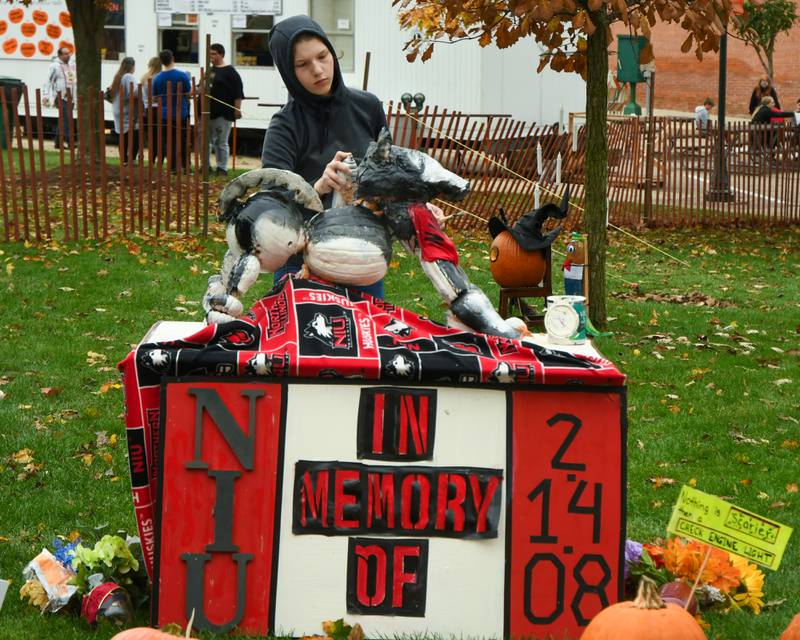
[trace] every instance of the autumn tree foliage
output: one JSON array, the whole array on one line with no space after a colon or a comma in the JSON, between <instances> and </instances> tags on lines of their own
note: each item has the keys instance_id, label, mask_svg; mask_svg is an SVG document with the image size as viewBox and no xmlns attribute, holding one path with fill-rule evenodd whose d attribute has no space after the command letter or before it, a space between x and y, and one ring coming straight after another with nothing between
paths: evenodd
<instances>
[{"instance_id":1,"label":"autumn tree foliage","mask_svg":"<svg viewBox=\"0 0 800 640\"><path fill-rule=\"evenodd\" d=\"M744 14L736 17L731 21L737 34L746 44L754 49L770 81L774 83L774 65L773 58L778 36L782 33L787 35L798 20L797 8L795 0L762 0L758 2L744 1Z\"/></svg>"},{"instance_id":2,"label":"autumn tree foliage","mask_svg":"<svg viewBox=\"0 0 800 640\"><path fill-rule=\"evenodd\" d=\"M484 47L492 43L502 49L513 45L522 38L533 37L544 50L538 62L539 71L548 66L554 70L579 73L586 81L586 107L587 145L585 166L586 186L586 230L589 234L590 294L590 315L594 324L603 326L606 316L605 293L605 274L607 171L607 150L606 129L608 53L613 40L611 26L615 21L624 24L630 32L648 37L657 22L677 23L688 33L681 49L685 52L693 50L699 60L706 52L717 51L731 8L729 0L394 0L393 5L399 7L399 20L402 27L413 32L406 46L408 60L412 62L419 56L423 62L431 57L437 45L464 40L475 40ZM645 63L653 59L653 48L649 45L643 50L640 62Z\"/></svg>"}]
</instances>

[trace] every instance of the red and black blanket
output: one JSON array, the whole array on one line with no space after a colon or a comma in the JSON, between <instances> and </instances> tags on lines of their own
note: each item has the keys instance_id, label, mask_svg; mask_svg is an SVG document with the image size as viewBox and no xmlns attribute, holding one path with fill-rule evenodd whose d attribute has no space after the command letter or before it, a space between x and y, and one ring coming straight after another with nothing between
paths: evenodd
<instances>
[{"instance_id":1,"label":"red and black blanket","mask_svg":"<svg viewBox=\"0 0 800 640\"><path fill-rule=\"evenodd\" d=\"M362 293L311 280L287 280L260 301L241 319L218 325L209 325L186 338L156 343L142 343L119 364L124 380L127 428L134 500L145 556L151 569L156 468L155 453L158 449L161 381L166 378L188 377L283 378L333 378L383 382L402 385L411 383L475 385L490 384L623 386L624 376L608 359L573 354L515 340L450 329L423 316Z\"/></svg>"}]
</instances>

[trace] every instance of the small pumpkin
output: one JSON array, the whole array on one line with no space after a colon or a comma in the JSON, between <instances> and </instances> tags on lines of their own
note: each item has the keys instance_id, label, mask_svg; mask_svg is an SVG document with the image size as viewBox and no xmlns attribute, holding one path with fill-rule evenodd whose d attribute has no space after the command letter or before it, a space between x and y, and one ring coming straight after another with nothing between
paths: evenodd
<instances>
[{"instance_id":1,"label":"small pumpkin","mask_svg":"<svg viewBox=\"0 0 800 640\"><path fill-rule=\"evenodd\" d=\"M177 636L149 627L134 627L120 632L113 636L111 640L175 640Z\"/></svg>"},{"instance_id":2,"label":"small pumpkin","mask_svg":"<svg viewBox=\"0 0 800 640\"><path fill-rule=\"evenodd\" d=\"M706 636L694 617L677 605L671 603L665 604L658 594L655 583L644 576L640 581L636 599L615 604L603 610L594 617L581 635L581 640L705 640Z\"/></svg>"},{"instance_id":3,"label":"small pumpkin","mask_svg":"<svg viewBox=\"0 0 800 640\"><path fill-rule=\"evenodd\" d=\"M800 614L797 614L792 620L780 637L779 640L800 640Z\"/></svg>"},{"instance_id":4,"label":"small pumpkin","mask_svg":"<svg viewBox=\"0 0 800 640\"><path fill-rule=\"evenodd\" d=\"M546 255L545 250L538 249L530 251L523 250L510 231L502 231L493 240L490 251L490 270L495 281L502 287L529 287L538 286L543 279L546 268Z\"/></svg>"}]
</instances>

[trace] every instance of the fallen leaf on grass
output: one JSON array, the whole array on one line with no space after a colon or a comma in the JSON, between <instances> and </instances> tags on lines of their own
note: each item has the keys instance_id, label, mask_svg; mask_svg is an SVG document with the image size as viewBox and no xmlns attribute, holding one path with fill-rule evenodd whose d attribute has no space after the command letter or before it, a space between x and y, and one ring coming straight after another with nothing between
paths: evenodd
<instances>
[{"instance_id":1,"label":"fallen leaf on grass","mask_svg":"<svg viewBox=\"0 0 800 640\"><path fill-rule=\"evenodd\" d=\"M798 488L798 483L790 483L786 485L786 489L787 493L798 493L799 487Z\"/></svg>"},{"instance_id":2,"label":"fallen leaf on grass","mask_svg":"<svg viewBox=\"0 0 800 640\"><path fill-rule=\"evenodd\" d=\"M677 482L674 479L666 477L657 476L647 479L654 485L654 489L657 489L663 486L673 485Z\"/></svg>"},{"instance_id":3,"label":"fallen leaf on grass","mask_svg":"<svg viewBox=\"0 0 800 640\"><path fill-rule=\"evenodd\" d=\"M87 358L86 362L91 366L99 363L103 363L107 361L107 356L103 354L89 351L87 353Z\"/></svg>"},{"instance_id":4,"label":"fallen leaf on grass","mask_svg":"<svg viewBox=\"0 0 800 640\"><path fill-rule=\"evenodd\" d=\"M120 389L122 384L116 383L106 383L102 384L97 392L91 392L95 395L106 394L110 389Z\"/></svg>"},{"instance_id":5,"label":"fallen leaf on grass","mask_svg":"<svg viewBox=\"0 0 800 640\"><path fill-rule=\"evenodd\" d=\"M793 382L792 379L784 378L773 381L773 384L780 386L787 384L791 384Z\"/></svg>"},{"instance_id":6,"label":"fallen leaf on grass","mask_svg":"<svg viewBox=\"0 0 800 640\"><path fill-rule=\"evenodd\" d=\"M63 388L57 387L44 387L39 389L43 395L47 397L53 397L59 395L63 390Z\"/></svg>"},{"instance_id":7,"label":"fallen leaf on grass","mask_svg":"<svg viewBox=\"0 0 800 640\"><path fill-rule=\"evenodd\" d=\"M730 432L731 437L738 443L758 445L763 444L769 444L769 440L762 438L757 440L746 436L742 433L736 430Z\"/></svg>"}]
</instances>

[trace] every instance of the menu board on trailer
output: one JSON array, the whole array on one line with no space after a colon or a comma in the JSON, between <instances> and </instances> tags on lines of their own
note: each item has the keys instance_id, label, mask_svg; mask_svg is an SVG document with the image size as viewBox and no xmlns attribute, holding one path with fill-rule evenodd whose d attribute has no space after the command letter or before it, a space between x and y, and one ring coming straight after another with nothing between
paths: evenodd
<instances>
[{"instance_id":1,"label":"menu board on trailer","mask_svg":"<svg viewBox=\"0 0 800 640\"><path fill-rule=\"evenodd\" d=\"M74 52L74 42L70 15L63 0L36 1L27 6L0 3L0 46L2 58L14 58L48 60L52 59L60 47L65 47Z\"/></svg>"},{"instance_id":2,"label":"menu board on trailer","mask_svg":"<svg viewBox=\"0 0 800 640\"><path fill-rule=\"evenodd\" d=\"M160 13L216 13L282 15L282 0L155 0L155 12Z\"/></svg>"}]
</instances>

